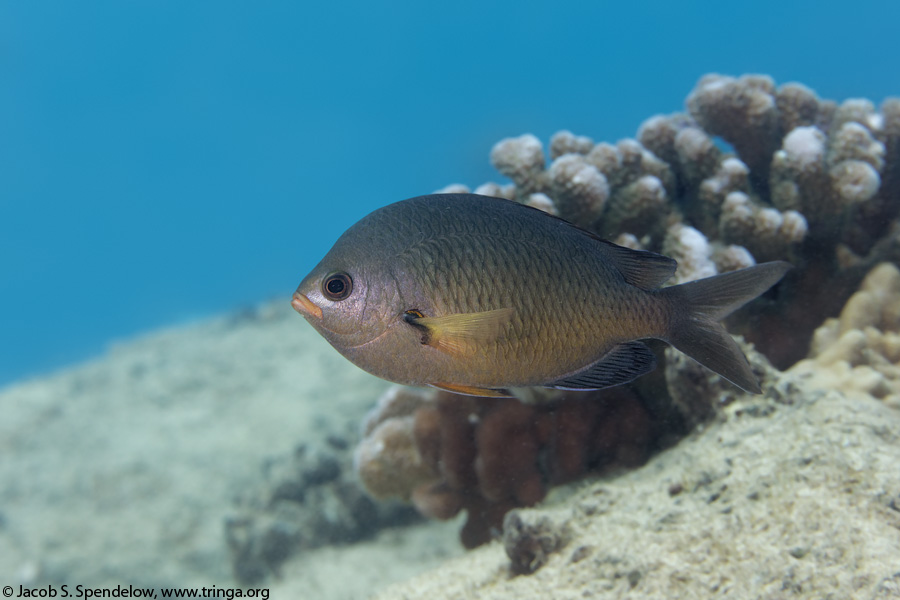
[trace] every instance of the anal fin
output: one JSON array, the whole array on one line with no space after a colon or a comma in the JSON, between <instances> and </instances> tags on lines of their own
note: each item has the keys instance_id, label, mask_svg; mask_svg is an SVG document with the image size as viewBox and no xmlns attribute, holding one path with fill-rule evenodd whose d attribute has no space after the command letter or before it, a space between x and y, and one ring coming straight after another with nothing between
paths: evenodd
<instances>
[{"instance_id":1,"label":"anal fin","mask_svg":"<svg viewBox=\"0 0 900 600\"><path fill-rule=\"evenodd\" d=\"M582 371L545 385L549 387L565 390L593 390L616 386L627 383L653 370L656 365L656 358L652 351L643 343L638 341L633 341L616 345L600 359Z\"/></svg>"},{"instance_id":2,"label":"anal fin","mask_svg":"<svg viewBox=\"0 0 900 600\"><path fill-rule=\"evenodd\" d=\"M458 394L474 396L487 397L504 398L515 397L508 390L502 389L480 388L480 387L446 383L434 382L428 384L432 387Z\"/></svg>"}]
</instances>

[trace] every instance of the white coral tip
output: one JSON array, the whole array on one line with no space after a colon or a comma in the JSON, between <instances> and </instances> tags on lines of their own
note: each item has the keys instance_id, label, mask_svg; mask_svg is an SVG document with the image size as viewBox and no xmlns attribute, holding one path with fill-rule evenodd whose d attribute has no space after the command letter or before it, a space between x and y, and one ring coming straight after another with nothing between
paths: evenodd
<instances>
[{"instance_id":1,"label":"white coral tip","mask_svg":"<svg viewBox=\"0 0 900 600\"><path fill-rule=\"evenodd\" d=\"M817 128L813 126L796 127L784 138L783 148L789 159L797 162L801 166L811 165L820 161L824 155L825 149L825 135Z\"/></svg>"}]
</instances>

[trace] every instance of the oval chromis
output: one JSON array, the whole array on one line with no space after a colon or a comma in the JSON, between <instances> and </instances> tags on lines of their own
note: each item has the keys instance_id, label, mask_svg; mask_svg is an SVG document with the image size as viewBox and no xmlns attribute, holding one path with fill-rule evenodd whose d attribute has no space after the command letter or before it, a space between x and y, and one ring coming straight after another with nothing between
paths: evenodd
<instances>
[{"instance_id":1,"label":"oval chromis","mask_svg":"<svg viewBox=\"0 0 900 600\"><path fill-rule=\"evenodd\" d=\"M676 261L655 253L624 248L541 211L511 201L468 194L438 194L413 198L378 209L351 226L297 288L291 305L346 358L368 372L388 380L409 385L429 385L459 393L486 396L510 396L510 389L536 386L572 390L592 390L626 383L648 372L656 366L655 354L640 340L660 338L749 393L761 390L742 351L718 321L776 284L791 266L785 262L771 262L671 287L660 287L676 270Z\"/></svg>"}]
</instances>

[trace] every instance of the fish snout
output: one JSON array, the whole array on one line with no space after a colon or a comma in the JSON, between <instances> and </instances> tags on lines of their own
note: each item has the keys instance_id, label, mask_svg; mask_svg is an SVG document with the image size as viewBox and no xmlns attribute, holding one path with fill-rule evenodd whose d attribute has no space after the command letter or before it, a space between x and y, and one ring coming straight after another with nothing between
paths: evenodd
<instances>
[{"instance_id":1,"label":"fish snout","mask_svg":"<svg viewBox=\"0 0 900 600\"><path fill-rule=\"evenodd\" d=\"M316 305L305 295L299 292L294 292L291 303L292 307L299 313L305 317L314 317L320 320L324 317L321 308Z\"/></svg>"}]
</instances>

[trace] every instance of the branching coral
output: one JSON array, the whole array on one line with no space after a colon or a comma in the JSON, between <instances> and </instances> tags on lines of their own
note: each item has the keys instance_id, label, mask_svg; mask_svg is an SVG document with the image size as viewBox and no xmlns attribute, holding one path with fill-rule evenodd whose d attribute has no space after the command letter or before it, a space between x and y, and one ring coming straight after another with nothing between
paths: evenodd
<instances>
[{"instance_id":1,"label":"branching coral","mask_svg":"<svg viewBox=\"0 0 900 600\"><path fill-rule=\"evenodd\" d=\"M394 496L411 500L422 515L447 520L465 509L468 518L460 536L465 547L473 547L489 540L492 534L499 531L505 514L512 508L533 505L543 499L549 486L575 480L588 472L616 465L637 465L645 459L660 430L659 424L632 390L624 388L602 394L556 393L553 400L529 405L514 399L478 398L447 393L413 392L394 387L380 402L367 426L368 434L357 450L355 466L365 487L376 497Z\"/></svg>"},{"instance_id":2,"label":"branching coral","mask_svg":"<svg viewBox=\"0 0 900 600\"><path fill-rule=\"evenodd\" d=\"M851 297L867 272L879 263L900 261L900 99L887 99L878 109L868 100L850 99L841 104L821 99L810 89L794 82L778 86L767 76L703 76L686 100L687 112L646 119L633 139L599 143L564 130L551 138L547 155L540 140L531 134L499 141L491 151L491 162L511 183L484 183L473 192L516 200L560 216L619 244L659 252L677 259L680 265L671 285L771 260L790 260L796 267L779 285L728 320L729 330L746 338L744 349L767 394L779 394L769 381L774 367L785 369L813 352L797 369L828 366L836 377L900 405L900 273L885 265L872 272L860 292ZM465 510L468 516L462 535L467 547L486 541L510 508L530 505L544 498L548 486L569 481L606 464L638 462L661 435L680 434L735 397L735 389L675 350L658 351L666 366L626 387L589 393L563 394L549 403L523 404L516 400L485 399L439 394L435 400L419 394L400 411L381 410L357 455L357 468L371 494L409 499L425 515L445 519ZM841 316L817 330L827 317Z\"/></svg>"},{"instance_id":3,"label":"branching coral","mask_svg":"<svg viewBox=\"0 0 900 600\"><path fill-rule=\"evenodd\" d=\"M498 170L512 179L513 189L505 188L505 195L524 202L537 192L551 199L559 215L612 240L628 233L638 247L690 258L690 277L712 274L709 268L693 268L704 262L718 272L774 259L790 260L798 267L779 288L779 311L763 302L729 324L760 348L777 367L785 368L805 356L814 329L827 317L836 314L869 268L880 261L900 258L897 218L900 208L900 99L887 99L878 111L868 100L850 99L841 104L820 100L812 90L793 82L778 87L768 76L704 76L687 98L687 113L651 117L640 126L637 137L610 144L564 132L554 135L550 148L551 164L547 167L541 142L531 135L500 141L490 156ZM723 150L717 140L729 143L735 152Z\"/></svg>"}]
</instances>

